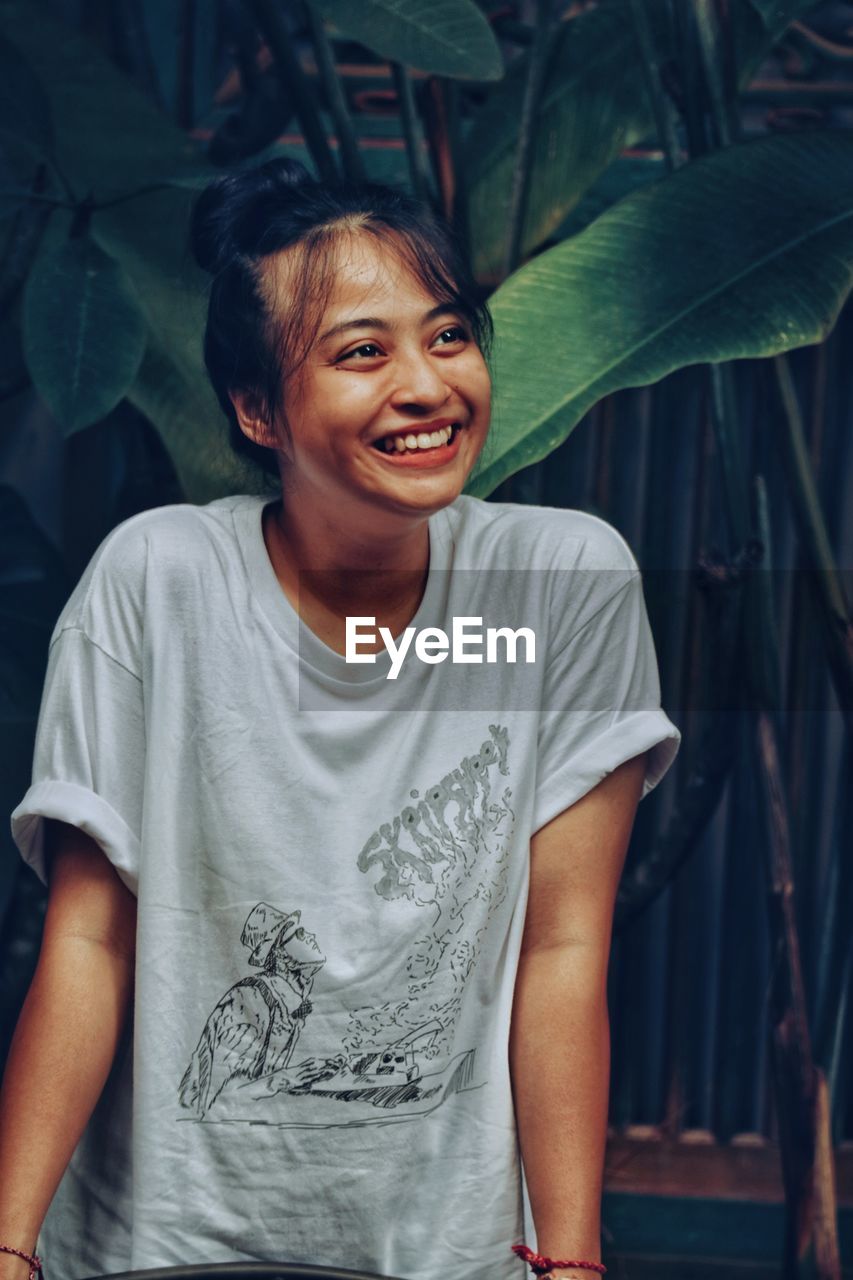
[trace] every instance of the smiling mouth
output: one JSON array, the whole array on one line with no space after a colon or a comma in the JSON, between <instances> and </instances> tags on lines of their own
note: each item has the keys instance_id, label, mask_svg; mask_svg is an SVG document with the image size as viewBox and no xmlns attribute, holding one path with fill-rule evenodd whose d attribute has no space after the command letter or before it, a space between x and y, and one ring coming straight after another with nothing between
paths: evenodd
<instances>
[{"instance_id":1,"label":"smiling mouth","mask_svg":"<svg viewBox=\"0 0 853 1280\"><path fill-rule=\"evenodd\" d=\"M450 427L428 433L414 433L386 436L372 442L372 447L381 453L393 456L415 456L420 453L428 453L453 444L461 429L460 424L455 423Z\"/></svg>"}]
</instances>

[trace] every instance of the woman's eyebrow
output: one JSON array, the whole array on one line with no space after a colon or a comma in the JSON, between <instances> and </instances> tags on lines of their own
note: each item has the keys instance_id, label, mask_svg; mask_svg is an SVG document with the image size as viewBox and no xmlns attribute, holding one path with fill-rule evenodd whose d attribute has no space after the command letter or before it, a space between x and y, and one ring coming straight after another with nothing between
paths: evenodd
<instances>
[{"instance_id":1,"label":"woman's eyebrow","mask_svg":"<svg viewBox=\"0 0 853 1280\"><path fill-rule=\"evenodd\" d=\"M388 331L393 327L385 320L375 317L362 317L343 321L333 326L321 335L319 341L324 342L350 329L365 328L373 328L382 331ZM445 314L457 314L459 309L450 303L443 303L428 311L422 318L422 323L426 323Z\"/></svg>"},{"instance_id":2,"label":"woman's eyebrow","mask_svg":"<svg viewBox=\"0 0 853 1280\"><path fill-rule=\"evenodd\" d=\"M350 329L363 328L373 328L386 331L392 327L387 322L378 317L362 317L340 322L321 335L320 341L326 341Z\"/></svg>"}]
</instances>

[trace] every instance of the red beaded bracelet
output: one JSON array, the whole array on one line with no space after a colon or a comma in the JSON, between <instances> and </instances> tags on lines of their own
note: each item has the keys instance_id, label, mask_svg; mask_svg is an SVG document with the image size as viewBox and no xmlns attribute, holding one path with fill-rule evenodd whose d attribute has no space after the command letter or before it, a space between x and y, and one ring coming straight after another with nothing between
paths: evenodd
<instances>
[{"instance_id":1,"label":"red beaded bracelet","mask_svg":"<svg viewBox=\"0 0 853 1280\"><path fill-rule=\"evenodd\" d=\"M31 1255L18 1249L4 1244L0 1244L0 1252L6 1252L17 1256L29 1263L30 1268L28 1280L34 1280L37 1275L40 1280L44 1280L41 1259L36 1253Z\"/></svg>"},{"instance_id":2,"label":"red beaded bracelet","mask_svg":"<svg viewBox=\"0 0 853 1280\"><path fill-rule=\"evenodd\" d=\"M533 1271L538 1276L542 1276L555 1269L585 1269L604 1275L607 1269L603 1264L590 1261L576 1260L557 1260L535 1253L524 1244L512 1246L512 1251L524 1261L528 1263Z\"/></svg>"}]
</instances>

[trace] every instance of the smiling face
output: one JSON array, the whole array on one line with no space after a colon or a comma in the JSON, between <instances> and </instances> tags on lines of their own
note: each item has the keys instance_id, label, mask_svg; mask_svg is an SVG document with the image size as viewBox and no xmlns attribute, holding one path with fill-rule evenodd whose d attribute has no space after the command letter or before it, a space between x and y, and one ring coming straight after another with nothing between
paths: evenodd
<instances>
[{"instance_id":1,"label":"smiling face","mask_svg":"<svg viewBox=\"0 0 853 1280\"><path fill-rule=\"evenodd\" d=\"M490 380L486 363L463 312L436 301L396 252L390 239L384 244L367 232L342 234L336 246L333 285L321 314L316 338L300 371L285 384L281 407L290 438L281 445L282 475L290 514L327 510L342 527L363 528L380 515L423 518L456 500L486 440L490 414ZM288 250L269 261L268 297L274 314L277 299L287 299L294 251ZM376 447L389 435L424 445L429 434L429 449Z\"/></svg>"}]
</instances>

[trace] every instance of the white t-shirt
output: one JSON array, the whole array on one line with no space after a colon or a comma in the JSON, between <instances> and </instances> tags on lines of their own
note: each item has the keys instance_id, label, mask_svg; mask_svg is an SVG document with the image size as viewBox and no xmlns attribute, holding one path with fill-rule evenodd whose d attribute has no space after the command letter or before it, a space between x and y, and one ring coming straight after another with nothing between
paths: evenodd
<instances>
[{"instance_id":1,"label":"white t-shirt","mask_svg":"<svg viewBox=\"0 0 853 1280\"><path fill-rule=\"evenodd\" d=\"M43 876L43 816L70 822L95 838L139 902L134 1025L47 1216L39 1246L55 1280L183 1263L259 1260L335 1265L419 1280L444 1280L454 1274L521 1280L527 1269L509 1250L523 1235L521 1180L508 1062L511 1005L526 905L530 837L622 762L648 750L645 795L658 783L676 754L681 735L662 710L656 661L636 562L623 538L606 522L582 512L460 499L431 518L427 588L411 627L438 626L452 638L453 618L480 618L483 627L529 627L536 649L520 641L515 662L460 663L420 661L412 648L393 681L389 654L350 665L303 624L276 579L262 536L263 497L242 495L145 511L115 528L100 546L55 626L39 723L32 785L11 818L22 856ZM474 641L468 623L465 654L488 653Z\"/></svg>"}]
</instances>

